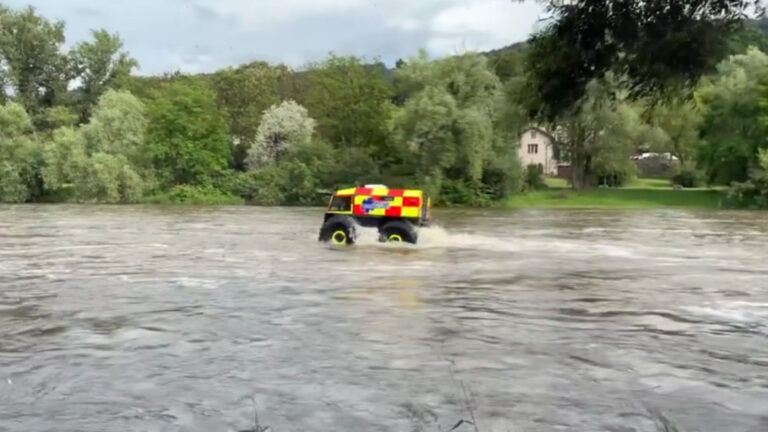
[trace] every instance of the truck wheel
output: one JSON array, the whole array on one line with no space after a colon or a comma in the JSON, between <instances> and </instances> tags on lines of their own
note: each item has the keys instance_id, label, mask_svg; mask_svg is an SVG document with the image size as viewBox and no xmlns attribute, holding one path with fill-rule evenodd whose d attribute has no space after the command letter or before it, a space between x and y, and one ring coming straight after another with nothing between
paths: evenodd
<instances>
[{"instance_id":1,"label":"truck wheel","mask_svg":"<svg viewBox=\"0 0 768 432\"><path fill-rule=\"evenodd\" d=\"M418 236L416 229L409 223L404 221L395 220L386 223L379 228L380 242L393 243L406 243L417 244Z\"/></svg>"},{"instance_id":2,"label":"truck wheel","mask_svg":"<svg viewBox=\"0 0 768 432\"><path fill-rule=\"evenodd\" d=\"M323 225L320 232L319 240L322 242L329 242L335 245L351 245L355 244L356 234L353 221L349 217L343 216L331 216Z\"/></svg>"}]
</instances>

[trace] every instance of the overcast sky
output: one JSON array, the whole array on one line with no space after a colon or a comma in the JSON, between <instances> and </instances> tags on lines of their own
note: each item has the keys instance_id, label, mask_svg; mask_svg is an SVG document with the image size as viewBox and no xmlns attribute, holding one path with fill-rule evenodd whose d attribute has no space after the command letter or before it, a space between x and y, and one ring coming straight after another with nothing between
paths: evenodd
<instances>
[{"instance_id":1,"label":"overcast sky","mask_svg":"<svg viewBox=\"0 0 768 432\"><path fill-rule=\"evenodd\" d=\"M45 17L66 21L68 44L88 38L91 29L103 28L120 34L128 50L141 64L140 74L156 74L177 70L188 72L204 72L257 60L280 62L296 67L325 58L330 51L343 55L354 54L370 60L378 57L390 66L398 59L415 55L420 48L426 48L432 57L470 50L493 49L526 39L544 15L540 5L531 0L522 3L512 0L0 0L15 10L32 4Z\"/></svg>"}]
</instances>

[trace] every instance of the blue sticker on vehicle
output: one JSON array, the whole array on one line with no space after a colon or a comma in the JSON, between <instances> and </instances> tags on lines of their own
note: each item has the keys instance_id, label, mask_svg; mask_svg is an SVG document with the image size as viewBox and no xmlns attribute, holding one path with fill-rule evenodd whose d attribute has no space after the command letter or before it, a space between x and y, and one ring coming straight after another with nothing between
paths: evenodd
<instances>
[{"instance_id":1,"label":"blue sticker on vehicle","mask_svg":"<svg viewBox=\"0 0 768 432\"><path fill-rule=\"evenodd\" d=\"M365 213L369 213L374 210L379 209L389 209L391 206L391 200L384 200L380 201L376 200L375 201L373 197L369 197L363 201L361 207Z\"/></svg>"}]
</instances>

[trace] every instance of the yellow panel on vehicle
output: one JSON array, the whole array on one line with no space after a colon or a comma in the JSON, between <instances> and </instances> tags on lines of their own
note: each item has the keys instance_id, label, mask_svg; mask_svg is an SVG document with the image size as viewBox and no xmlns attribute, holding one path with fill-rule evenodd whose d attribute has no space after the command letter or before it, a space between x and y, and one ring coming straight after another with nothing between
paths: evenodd
<instances>
[{"instance_id":1,"label":"yellow panel on vehicle","mask_svg":"<svg viewBox=\"0 0 768 432\"><path fill-rule=\"evenodd\" d=\"M336 193L336 195L346 196L347 195L354 195L356 191L356 188L350 188L346 189L338 190Z\"/></svg>"},{"instance_id":2,"label":"yellow panel on vehicle","mask_svg":"<svg viewBox=\"0 0 768 432\"><path fill-rule=\"evenodd\" d=\"M403 196L406 197L421 197L422 193L422 191L418 190L405 190Z\"/></svg>"},{"instance_id":3,"label":"yellow panel on vehicle","mask_svg":"<svg viewBox=\"0 0 768 432\"><path fill-rule=\"evenodd\" d=\"M387 196L389 192L390 191L386 188L373 188L372 190L372 194L370 195L377 196Z\"/></svg>"},{"instance_id":4,"label":"yellow panel on vehicle","mask_svg":"<svg viewBox=\"0 0 768 432\"><path fill-rule=\"evenodd\" d=\"M419 217L420 209L419 207L403 207L401 210L401 217L415 218Z\"/></svg>"}]
</instances>

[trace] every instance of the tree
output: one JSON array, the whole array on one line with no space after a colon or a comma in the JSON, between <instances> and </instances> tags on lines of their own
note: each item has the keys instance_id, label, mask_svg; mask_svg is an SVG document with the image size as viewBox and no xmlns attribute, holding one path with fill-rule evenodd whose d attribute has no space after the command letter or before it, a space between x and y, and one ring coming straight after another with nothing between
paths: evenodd
<instances>
[{"instance_id":1,"label":"tree","mask_svg":"<svg viewBox=\"0 0 768 432\"><path fill-rule=\"evenodd\" d=\"M588 85L587 93L578 104L569 114L561 116L555 124L554 133L557 148L561 159L569 161L572 167L572 185L578 189L595 186L599 183L613 183L620 182L631 174L632 166L630 158L633 149L637 147L649 132L649 126L642 122L639 107L629 101L627 92L622 90L620 82L610 77L605 80L595 80Z\"/></svg>"},{"instance_id":2,"label":"tree","mask_svg":"<svg viewBox=\"0 0 768 432\"><path fill-rule=\"evenodd\" d=\"M306 109L293 101L286 101L278 105L272 106L265 112L256 134L256 138L253 145L248 151L247 165L250 170L270 165L277 165L289 151L298 147L307 145L311 142L315 126L315 121L309 117Z\"/></svg>"},{"instance_id":3,"label":"tree","mask_svg":"<svg viewBox=\"0 0 768 432\"><path fill-rule=\"evenodd\" d=\"M41 162L41 152L36 140L31 120L22 106L15 103L9 103L0 107L0 202L24 202L35 196L39 195L41 187L38 180L38 174Z\"/></svg>"},{"instance_id":4,"label":"tree","mask_svg":"<svg viewBox=\"0 0 768 432\"><path fill-rule=\"evenodd\" d=\"M657 132L653 141L655 150L669 153L677 158L681 165L685 164L693 158L699 145L699 129L702 119L702 112L695 102L687 99L680 98L655 106L651 112L651 125L655 127Z\"/></svg>"},{"instance_id":5,"label":"tree","mask_svg":"<svg viewBox=\"0 0 768 432\"><path fill-rule=\"evenodd\" d=\"M86 147L89 153L103 153L124 156L133 166L145 171L150 168L146 146L146 135L147 123L144 104L129 92L125 91L109 90L100 98L89 123L83 129L86 141Z\"/></svg>"},{"instance_id":6,"label":"tree","mask_svg":"<svg viewBox=\"0 0 768 432\"><path fill-rule=\"evenodd\" d=\"M489 68L485 57L475 54L468 54L432 62L423 53L399 70L397 79L401 93L410 95L393 122L399 142L405 144L416 174L436 195L446 180L455 181L473 190L468 196L475 195L480 190L485 171L494 159L503 158L504 154L494 152L500 148L494 146L494 122L501 95L501 84L498 78Z\"/></svg>"},{"instance_id":7,"label":"tree","mask_svg":"<svg viewBox=\"0 0 768 432\"><path fill-rule=\"evenodd\" d=\"M552 119L574 106L585 95L588 84L610 72L627 77L629 90L636 96L662 95L672 89L689 88L695 85L700 76L714 70L715 65L728 54L730 36L742 28L746 13L753 7L763 12L762 0L658 0L636 1L612 0L544 0L554 19L546 28L531 38L530 67L543 102L538 111L547 118Z\"/></svg>"},{"instance_id":8,"label":"tree","mask_svg":"<svg viewBox=\"0 0 768 432\"><path fill-rule=\"evenodd\" d=\"M263 62L259 62L235 69L227 69L217 72L213 77L213 82L217 95L217 102L220 109L226 113L229 125L229 133L235 143L235 153L234 158L235 168L239 170L245 170L245 160L247 151L253 145L263 112L280 101L279 90L279 84L286 71Z\"/></svg>"},{"instance_id":9,"label":"tree","mask_svg":"<svg viewBox=\"0 0 768 432\"><path fill-rule=\"evenodd\" d=\"M77 44L70 54L73 64L75 77L80 79L81 85L78 91L80 98L79 108L80 122L85 123L90 116L92 107L96 105L100 98L107 90L128 77L133 69L138 66L138 62L129 56L128 52L122 51L123 43L119 36L111 34L104 30L92 31L93 42L81 42Z\"/></svg>"},{"instance_id":10,"label":"tree","mask_svg":"<svg viewBox=\"0 0 768 432\"><path fill-rule=\"evenodd\" d=\"M73 177L76 193L76 199L81 202L112 203L129 203L138 201L142 194L143 186L142 179L130 166L127 160L121 155L117 156L103 153L97 153L85 160Z\"/></svg>"},{"instance_id":11,"label":"tree","mask_svg":"<svg viewBox=\"0 0 768 432\"><path fill-rule=\"evenodd\" d=\"M387 123L390 117L392 90L385 79L383 66L366 67L357 57L338 57L333 55L326 61L310 68L310 88L306 103L311 116L317 120L318 132L337 148L366 148L379 160L388 158L391 154L388 149L388 136Z\"/></svg>"},{"instance_id":12,"label":"tree","mask_svg":"<svg viewBox=\"0 0 768 432\"><path fill-rule=\"evenodd\" d=\"M768 69L768 55L754 48L745 54L732 56L718 65L718 75L703 82L696 93L697 101L705 110L701 128L702 143L697 154L697 159L704 170L710 183L727 185L734 181L741 182L748 180L750 169L756 166L759 149L768 146L765 138L768 134L768 124L759 121L765 111L761 106L761 83Z\"/></svg>"},{"instance_id":13,"label":"tree","mask_svg":"<svg viewBox=\"0 0 768 432\"><path fill-rule=\"evenodd\" d=\"M65 189L71 189L76 179L88 163L88 156L85 150L84 139L81 131L71 128L62 128L53 132L51 140L44 144L43 153L44 166L42 173L46 191L52 193Z\"/></svg>"},{"instance_id":14,"label":"tree","mask_svg":"<svg viewBox=\"0 0 768 432\"><path fill-rule=\"evenodd\" d=\"M148 130L147 135L148 155L152 161L160 179L165 186L184 184L205 184L228 169L231 158L231 151L225 118L217 108L214 93L210 87L187 82L171 82L161 86L147 105Z\"/></svg>"},{"instance_id":15,"label":"tree","mask_svg":"<svg viewBox=\"0 0 768 432\"><path fill-rule=\"evenodd\" d=\"M5 10L0 12L0 70L4 70L4 82L10 86L12 99L19 101L34 118L44 109L52 107L66 92L70 73L68 58L61 52L64 41L64 23L60 21L51 22L38 15L33 7L29 7L19 12ZM5 94L6 99L10 96Z\"/></svg>"}]
</instances>

